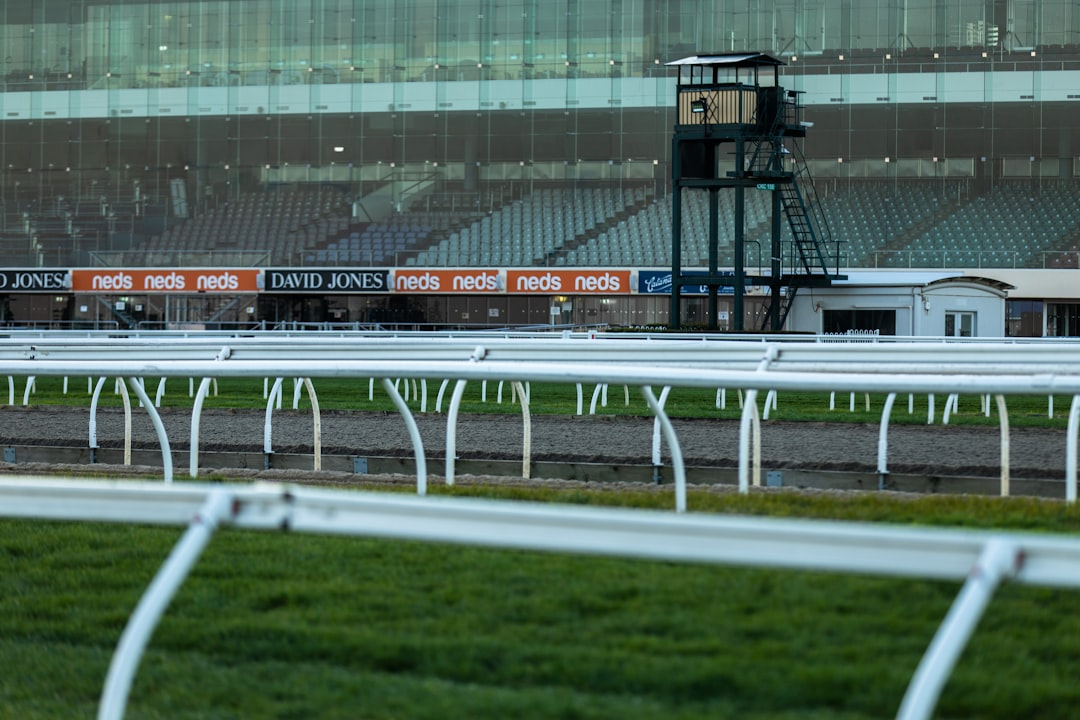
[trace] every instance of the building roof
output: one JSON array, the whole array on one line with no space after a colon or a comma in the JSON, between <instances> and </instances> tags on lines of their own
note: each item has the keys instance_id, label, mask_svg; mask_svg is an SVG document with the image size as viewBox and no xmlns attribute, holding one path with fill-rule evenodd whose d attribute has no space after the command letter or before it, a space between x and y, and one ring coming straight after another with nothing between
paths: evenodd
<instances>
[{"instance_id":1,"label":"building roof","mask_svg":"<svg viewBox=\"0 0 1080 720\"><path fill-rule=\"evenodd\" d=\"M834 280L832 284L836 286L925 286L937 281L960 278L964 273L960 271L917 270L875 270L861 271L857 270L845 271L843 279Z\"/></svg>"},{"instance_id":2,"label":"building roof","mask_svg":"<svg viewBox=\"0 0 1080 720\"><path fill-rule=\"evenodd\" d=\"M1015 287L1009 283L996 279L982 276L968 275L961 271L905 270L895 271L890 270L868 271L856 271L846 272L843 280L834 280L832 284L836 287L891 287L895 286L914 287L933 287L946 285L952 283L963 282L985 286L1001 291L1006 291Z\"/></svg>"},{"instance_id":3,"label":"building roof","mask_svg":"<svg viewBox=\"0 0 1080 720\"><path fill-rule=\"evenodd\" d=\"M711 53L692 56L664 63L669 66L693 65L698 66L719 66L736 68L747 67L773 67L785 65L783 61L761 52L749 53Z\"/></svg>"}]
</instances>

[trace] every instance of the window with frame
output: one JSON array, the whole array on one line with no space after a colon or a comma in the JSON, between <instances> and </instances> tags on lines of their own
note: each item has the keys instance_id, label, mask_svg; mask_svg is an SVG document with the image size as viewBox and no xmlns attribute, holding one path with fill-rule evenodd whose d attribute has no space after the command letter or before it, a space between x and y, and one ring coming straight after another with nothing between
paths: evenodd
<instances>
[{"instance_id":1,"label":"window with frame","mask_svg":"<svg viewBox=\"0 0 1080 720\"><path fill-rule=\"evenodd\" d=\"M850 308L847 309L823 310L823 332L830 334L844 334L852 332L875 332L880 335L896 335L896 309L858 309Z\"/></svg>"}]
</instances>

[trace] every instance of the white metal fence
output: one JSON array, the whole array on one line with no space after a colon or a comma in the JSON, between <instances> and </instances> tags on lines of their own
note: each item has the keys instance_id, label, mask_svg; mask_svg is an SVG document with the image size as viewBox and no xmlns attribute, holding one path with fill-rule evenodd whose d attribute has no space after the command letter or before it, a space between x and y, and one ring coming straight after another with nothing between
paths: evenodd
<instances>
[{"instance_id":1,"label":"white metal fence","mask_svg":"<svg viewBox=\"0 0 1080 720\"><path fill-rule=\"evenodd\" d=\"M1080 395L1080 346L1073 343L824 343L611 336L519 337L481 335L425 337L327 336L305 334L300 337L184 337L120 338L53 336L0 338L0 373L10 377L73 376L125 378L151 416L162 445L165 484L21 479L0 480L0 516L191 525L129 620L105 683L99 718L121 718L138 661L161 614L220 523L246 528L374 536L661 559L967 580L919 667L897 714L903 718L928 718L946 679L998 583L1004 580L1073 588L1080 587L1080 540L1070 538L888 527L842 523L709 517L685 513L685 474L677 436L653 387L735 388L746 392L740 432L739 483L742 492L760 481L757 393L761 390L889 392L881 422L878 471L886 473L888 419L896 393L995 395L1002 415L1003 493L1008 494L1006 396L1014 394L1071 394L1067 449L1066 500L1075 501ZM211 486L173 482L168 436L141 378L200 378L200 400L214 379L226 377L378 379L405 420L414 445L419 496L427 490L425 454L412 412L393 381L405 377L455 384L447 418L455 417L464 382L513 382L526 399L525 382L637 386L654 413L669 445L676 482L676 514L534 505L264 486ZM198 416L202 401L196 401L192 425L192 468L197 468ZM318 398L309 382L317 442ZM268 393L267 416L280 384ZM528 401L521 404L528 423Z\"/></svg>"},{"instance_id":2,"label":"white metal fence","mask_svg":"<svg viewBox=\"0 0 1080 720\"><path fill-rule=\"evenodd\" d=\"M1009 433L1007 395L1072 395L1066 442L1064 498L1071 503L1077 499L1077 439L1080 422L1080 345L1076 342L963 342L892 339L888 342L816 342L817 338L776 341L764 336L729 339L585 333L560 335L484 334L262 334L243 336L197 336L160 334L125 338L21 335L0 338L0 374L9 375L9 400L14 403L14 377L83 376L124 378L147 410L159 435L166 483L173 480L172 456L164 426L155 408L168 378L201 379L191 422L189 469L196 477L199 465L199 414L212 380L225 377L275 378L267 405L263 448L269 454L272 402L281 395L279 379L292 378L307 389L313 405L314 469L320 468L321 444L317 396L310 380L331 377L379 381L401 414L414 447L418 493L427 488L426 456L412 412L395 381L405 377L421 381L421 411L427 410L427 382L441 383L435 410L440 410L445 391L453 383L447 418L446 481L453 484L458 409L466 382L513 383L518 397L528 398L528 382L577 383L580 414L583 385L637 387L657 419L652 456L658 458L660 437L669 445L678 511L685 509L685 470L676 432L664 410L665 387L688 387L742 390L745 394L739 436L738 481L741 492L761 483L759 391L767 390L766 417L778 391L879 392L889 393L881 418L877 469L882 485L888 475L888 426L897 393L947 396L946 418L952 399L962 394L981 396L988 410L992 395L999 412L1001 447L1000 493L1010 494ZM523 447L522 474L529 475L531 439L526 431ZM141 379L160 377L156 400L151 400ZM91 405L90 442L94 448L96 422ZM529 403L522 402L523 423L529 428Z\"/></svg>"},{"instance_id":3,"label":"white metal fence","mask_svg":"<svg viewBox=\"0 0 1080 720\"><path fill-rule=\"evenodd\" d=\"M165 609L219 526L225 524L243 529L348 535L674 561L841 572L964 581L964 585L918 667L898 711L898 719L929 718L945 683L999 583L1005 581L1080 589L1080 539L1016 533L998 533L805 520L730 517L470 499L435 498L267 485L251 486L25 479L0 479L0 515L9 517L189 525L186 531L136 607L120 639L105 682L98 715L101 720L122 718L138 663Z\"/></svg>"}]
</instances>

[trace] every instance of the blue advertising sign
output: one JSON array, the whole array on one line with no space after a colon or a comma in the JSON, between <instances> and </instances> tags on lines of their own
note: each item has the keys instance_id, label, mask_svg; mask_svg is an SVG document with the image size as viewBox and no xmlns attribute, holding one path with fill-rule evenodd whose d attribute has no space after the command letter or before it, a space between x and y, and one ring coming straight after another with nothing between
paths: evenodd
<instances>
[{"instance_id":1,"label":"blue advertising sign","mask_svg":"<svg viewBox=\"0 0 1080 720\"><path fill-rule=\"evenodd\" d=\"M638 272L638 294L670 294L672 290L672 273L668 271L642 270ZM709 290L707 285L682 285L680 295L707 295ZM704 271L685 271L683 277L707 277L708 273ZM733 294L735 288L731 285L718 288L718 294ZM730 272L720 272L721 276L734 278L734 274Z\"/></svg>"}]
</instances>

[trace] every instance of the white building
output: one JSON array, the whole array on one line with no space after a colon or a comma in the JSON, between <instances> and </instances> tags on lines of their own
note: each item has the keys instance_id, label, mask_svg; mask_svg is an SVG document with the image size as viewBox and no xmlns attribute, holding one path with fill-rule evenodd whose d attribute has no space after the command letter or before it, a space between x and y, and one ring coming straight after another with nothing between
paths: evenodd
<instances>
[{"instance_id":1,"label":"white building","mask_svg":"<svg viewBox=\"0 0 1080 720\"><path fill-rule=\"evenodd\" d=\"M826 333L873 332L883 335L916 336L1001 337L1005 326L1007 292L1012 286L995 279L964 275L960 272L888 271L848 272L847 280L835 281L831 287L801 289L791 306L787 326L790 332Z\"/></svg>"}]
</instances>

